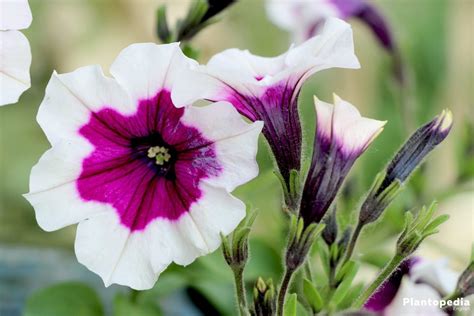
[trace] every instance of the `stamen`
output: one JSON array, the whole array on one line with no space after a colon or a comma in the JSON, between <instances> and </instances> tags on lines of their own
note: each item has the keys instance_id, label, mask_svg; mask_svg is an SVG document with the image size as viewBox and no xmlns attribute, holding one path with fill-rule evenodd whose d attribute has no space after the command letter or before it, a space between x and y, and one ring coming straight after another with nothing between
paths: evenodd
<instances>
[{"instance_id":1,"label":"stamen","mask_svg":"<svg viewBox=\"0 0 474 316\"><path fill-rule=\"evenodd\" d=\"M154 158L155 160L155 164L159 165L163 165L170 160L171 156L169 152L168 148L161 146L153 146L155 147L151 147L148 149L147 156L150 158Z\"/></svg>"}]
</instances>

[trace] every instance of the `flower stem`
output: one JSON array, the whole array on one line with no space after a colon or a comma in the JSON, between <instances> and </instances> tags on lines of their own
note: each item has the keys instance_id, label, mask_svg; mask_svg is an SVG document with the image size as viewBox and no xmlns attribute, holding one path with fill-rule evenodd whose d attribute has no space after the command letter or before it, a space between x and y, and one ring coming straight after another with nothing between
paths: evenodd
<instances>
[{"instance_id":1,"label":"flower stem","mask_svg":"<svg viewBox=\"0 0 474 316\"><path fill-rule=\"evenodd\" d=\"M278 316L282 316L283 314L284 305L286 296L294 271L295 270L288 269L288 267L285 271L285 273L281 283L278 296L277 307L277 314Z\"/></svg>"},{"instance_id":2,"label":"flower stem","mask_svg":"<svg viewBox=\"0 0 474 316\"><path fill-rule=\"evenodd\" d=\"M244 285L243 273L244 269L242 268L234 268L236 269L231 269L233 270L235 285L237 302L239 311L242 316L244 316L242 309L246 310L247 308L247 303L245 290Z\"/></svg>"},{"instance_id":3,"label":"flower stem","mask_svg":"<svg viewBox=\"0 0 474 316\"><path fill-rule=\"evenodd\" d=\"M343 260L342 259L341 267L347 262L350 260L353 254L354 249L360 234L364 225L359 221L352 235Z\"/></svg>"},{"instance_id":4,"label":"flower stem","mask_svg":"<svg viewBox=\"0 0 474 316\"><path fill-rule=\"evenodd\" d=\"M354 308L361 309L364 304L379 288L384 282L391 274L400 264L404 259L403 255L396 254L391 260L383 269L377 277L365 290L356 300L352 306Z\"/></svg>"}]
</instances>

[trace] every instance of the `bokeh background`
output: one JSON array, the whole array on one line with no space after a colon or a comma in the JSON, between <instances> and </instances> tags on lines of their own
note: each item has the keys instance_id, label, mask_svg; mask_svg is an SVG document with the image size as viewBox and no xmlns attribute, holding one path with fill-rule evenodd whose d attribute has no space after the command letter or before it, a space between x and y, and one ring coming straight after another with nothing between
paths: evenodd
<instances>
[{"instance_id":1,"label":"bokeh background","mask_svg":"<svg viewBox=\"0 0 474 316\"><path fill-rule=\"evenodd\" d=\"M415 128L446 108L453 110L455 124L450 136L428 159L380 222L365 231L357 251L367 264L358 277L366 281L393 252L396 235L401 229L403 210L419 208L435 199L439 201L439 212L451 214L451 219L441 227L441 232L424 243L417 254L432 259L446 258L453 269L461 271L467 263L474 236L474 157L474 119L473 115L474 85L474 2L467 0L387 0L374 2L388 19L409 74L409 87L402 92L393 79L391 58L379 45L368 28L357 20L352 20L356 50L362 66L360 70L330 69L317 74L305 84L300 99L300 109L305 127L306 155L310 155L315 123L312 95L329 102L334 92L356 105L365 116L389 121L384 131L354 167L338 202L340 226L347 225L374 177L385 165L404 140ZM170 23L184 15L191 1L113 0L90 1L72 0L30 0L34 23L23 33L29 38L33 58L31 70L32 88L25 92L17 104L0 108L0 315L17 315L24 311L26 299L40 289L60 281L74 281L83 282L96 290L106 313L122 310L134 311L135 306L128 299L128 289L116 286L105 289L98 277L76 262L73 251L75 226L49 233L42 231L36 224L33 210L22 196L28 189L29 171L49 145L35 119L36 113L52 71L68 72L85 65L100 64L105 72L121 50L130 44L138 42L158 42L155 32L155 11L160 4L167 3ZM162 276L153 290L140 294L139 301L145 304L143 315L148 311L168 315L231 314L234 306L230 272L218 251L184 268L173 266ZM284 218L280 209L281 201L279 185L271 170L273 166L265 141L261 139L258 158L261 170L259 177L236 191L237 195L260 211L252 233L251 248L252 256L246 275L249 288L258 276L278 278L281 268L280 253L285 240ZM221 16L221 21L205 29L191 43L200 53L199 62L204 63L214 54L228 48L236 47L266 56L278 55L289 48L290 35L269 23L262 0L240 0ZM146 304L158 300L160 308ZM94 295L84 288L83 296Z\"/></svg>"}]
</instances>

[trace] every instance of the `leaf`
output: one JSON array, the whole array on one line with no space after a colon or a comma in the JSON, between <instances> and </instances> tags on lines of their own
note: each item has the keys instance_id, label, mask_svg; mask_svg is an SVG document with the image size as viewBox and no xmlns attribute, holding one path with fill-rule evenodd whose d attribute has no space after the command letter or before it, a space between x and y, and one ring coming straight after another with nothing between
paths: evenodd
<instances>
[{"instance_id":1,"label":"leaf","mask_svg":"<svg viewBox=\"0 0 474 316\"><path fill-rule=\"evenodd\" d=\"M316 288L308 279L304 279L303 282L303 291L306 299L308 303L311 307L314 313L318 313L322 308L324 304L323 300L320 294Z\"/></svg>"},{"instance_id":2,"label":"leaf","mask_svg":"<svg viewBox=\"0 0 474 316\"><path fill-rule=\"evenodd\" d=\"M139 303L130 301L129 297L122 294L118 294L114 299L114 316L158 316L162 314L158 306L150 302L144 303Z\"/></svg>"},{"instance_id":3,"label":"leaf","mask_svg":"<svg viewBox=\"0 0 474 316\"><path fill-rule=\"evenodd\" d=\"M71 316L99 316L104 315L103 307L98 296L94 290L85 284L77 282L64 282L41 289L30 296L27 300L24 315L27 316L62 316L66 315Z\"/></svg>"},{"instance_id":4,"label":"leaf","mask_svg":"<svg viewBox=\"0 0 474 316\"><path fill-rule=\"evenodd\" d=\"M343 280L334 293L333 297L332 298L332 302L336 305L338 305L344 298L348 293L349 291L355 276L358 270L359 266L357 263L353 262L348 269L344 276Z\"/></svg>"},{"instance_id":5,"label":"leaf","mask_svg":"<svg viewBox=\"0 0 474 316\"><path fill-rule=\"evenodd\" d=\"M297 294L295 293L291 293L293 294L290 294L284 306L284 310L283 313L284 316L297 316Z\"/></svg>"}]
</instances>

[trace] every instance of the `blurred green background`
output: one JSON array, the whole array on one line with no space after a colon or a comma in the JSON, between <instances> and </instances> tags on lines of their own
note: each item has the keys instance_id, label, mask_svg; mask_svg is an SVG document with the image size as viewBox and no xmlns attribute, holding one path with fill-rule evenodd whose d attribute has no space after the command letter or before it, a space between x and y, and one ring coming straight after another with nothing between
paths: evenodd
<instances>
[{"instance_id":1,"label":"blurred green background","mask_svg":"<svg viewBox=\"0 0 474 316\"><path fill-rule=\"evenodd\" d=\"M378 44L369 29L359 21L352 20L356 50L362 66L360 70L331 69L316 74L304 86L299 103L305 128L306 156L311 153L315 117L312 101L313 94L326 101L331 101L333 91L358 107L363 115L388 121L385 130L355 165L338 203L340 225L346 225L376 173L382 169L404 140L414 129L447 107L453 111L455 123L451 135L429 158L380 223L366 230L357 250L369 264L360 276L363 280L372 272L371 266L380 266L393 251L395 235L401 230L401 212L438 200L440 213L449 213L452 217L441 229L440 233L427 241L417 253L432 258L448 257L453 269L460 270L466 265L474 235L474 202L473 187L474 165L474 120L472 108L474 97L474 41L472 35L474 28L474 2L441 0L391 1L374 1L388 19L410 75L410 86L407 93L400 91L391 74L392 59ZM33 58L31 70L32 88L25 92L17 104L0 108L0 287L0 312L9 303L10 311L22 309L24 298L36 289L59 280L83 280L100 290L102 299L110 306L112 293L125 291L116 286L105 290L98 277L82 269L73 256L74 226L47 234L36 225L33 210L22 196L28 189L29 171L49 145L35 119L36 113L52 71L69 72L84 65L101 64L105 72L121 50L130 44L138 42L158 42L155 33L155 10L160 4L167 3L171 22L184 15L191 1L166 1L137 0L133 1L30 0L34 23L23 33L29 38ZM284 219L280 210L281 201L279 185L272 172L272 162L262 138L258 157L261 171L259 177L236 191L236 195L260 210L252 235L252 257L246 276L250 286L258 275L279 279L281 246L284 242ZM201 32L191 44L201 52L200 62L204 63L214 54L231 47L248 49L255 54L273 56L285 52L289 46L289 35L275 27L267 19L263 1L240 0L221 16L222 20ZM160 278L156 289L142 295L140 300L164 299L165 311L175 292L183 291L200 309L229 314L233 307L231 275L218 251L213 255L200 259L188 268L173 267ZM35 268L35 264L42 264L38 271L49 271L38 283L37 274L24 272ZM70 266L59 276L51 272L64 265ZM404 107L401 93L410 94L410 103ZM115 306L122 304L120 297L115 299Z\"/></svg>"}]
</instances>

